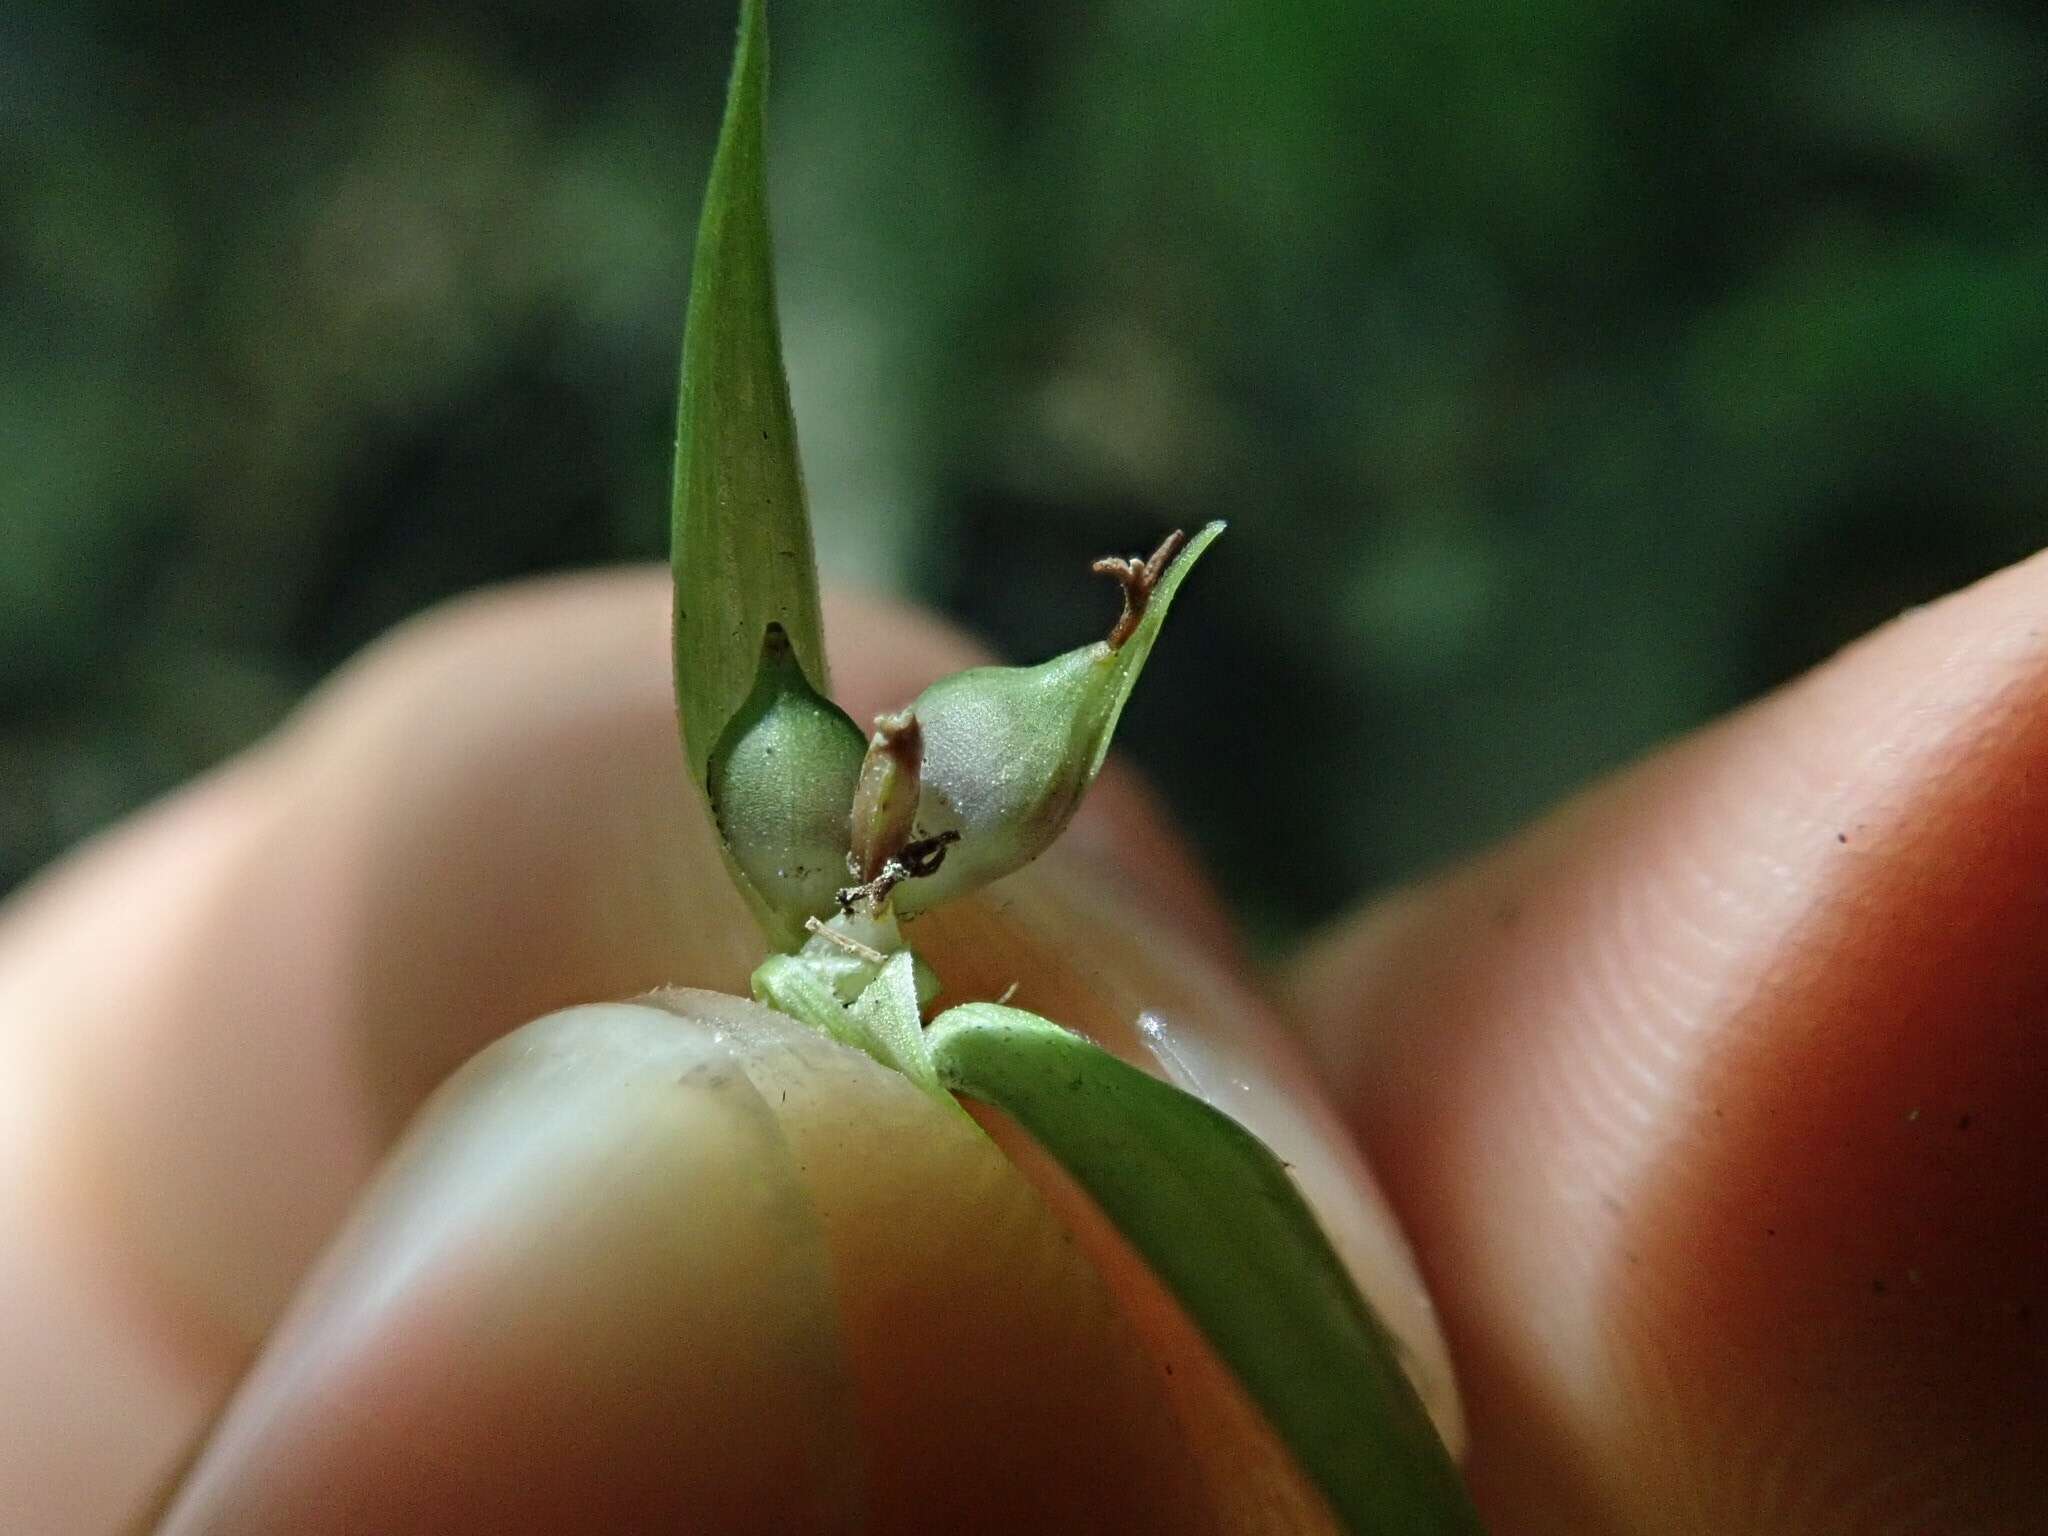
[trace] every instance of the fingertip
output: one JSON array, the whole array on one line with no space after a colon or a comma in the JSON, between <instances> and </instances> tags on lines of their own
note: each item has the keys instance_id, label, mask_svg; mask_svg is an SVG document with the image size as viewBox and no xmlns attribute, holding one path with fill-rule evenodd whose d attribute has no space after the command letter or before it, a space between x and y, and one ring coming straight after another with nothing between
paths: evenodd
<instances>
[{"instance_id":1,"label":"fingertip","mask_svg":"<svg viewBox=\"0 0 2048 1536\"><path fill-rule=\"evenodd\" d=\"M1356 921L1309 953L1295 979L1308 1036L1417 1243L1466 1382L1477 1485L1517 1528L1863 1530L1993 1531L2048 1496L2048 1357L2029 1311L2048 1228L2041 1182L2048 1047L2041 870L2048 867L2048 558L2036 558L1884 628L1800 682L1601 786L1509 845Z\"/></svg>"},{"instance_id":2,"label":"fingertip","mask_svg":"<svg viewBox=\"0 0 2048 1536\"><path fill-rule=\"evenodd\" d=\"M632 1531L1122 1531L1208 1529L1193 1468L1148 1361L1099 1282L1020 1177L961 1114L860 1054L739 999L679 991L640 1004L587 1006L535 1022L486 1050L438 1093L267 1346L164 1522L162 1536L301 1535L504 1536Z\"/></svg>"},{"instance_id":3,"label":"fingertip","mask_svg":"<svg viewBox=\"0 0 2048 1536\"><path fill-rule=\"evenodd\" d=\"M769 1111L714 1032L644 1008L610 1006L542 1020L470 1063L416 1128L265 1349L162 1525L164 1536L292 1531L307 1536L371 1529L390 1536L704 1528L737 1531L858 1529L861 1501L850 1379L837 1347L830 1266L793 1161Z\"/></svg>"},{"instance_id":4,"label":"fingertip","mask_svg":"<svg viewBox=\"0 0 2048 1536\"><path fill-rule=\"evenodd\" d=\"M389 1145L424 1098L474 1052L526 1020L561 1006L683 982L744 992L759 940L728 881L677 743L670 672L668 578L655 569L568 576L475 595L415 620L347 666L267 743L56 871L0 934L0 998L34 997L7 1038L14 1086L43 1100L36 1137L65 1160L56 1176L87 1234L63 1259L133 1279L123 1309L94 1302L91 1341L51 1340L53 1372L90 1342L140 1355L151 1388L176 1399L139 1452L110 1430L97 1448L147 1482L162 1448L184 1437L248 1360ZM841 697L856 714L898 705L937 674L981 659L970 643L913 609L876 598L840 597L829 600ZM1076 834L1160 909L1226 932L1163 820L1113 772ZM165 1365L159 1340L168 1334L192 1357Z\"/></svg>"}]
</instances>

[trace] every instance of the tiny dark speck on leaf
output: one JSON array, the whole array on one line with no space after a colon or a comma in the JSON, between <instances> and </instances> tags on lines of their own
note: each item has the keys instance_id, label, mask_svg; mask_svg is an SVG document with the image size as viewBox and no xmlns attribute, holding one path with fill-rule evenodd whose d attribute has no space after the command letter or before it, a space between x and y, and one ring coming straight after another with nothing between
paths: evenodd
<instances>
[{"instance_id":1,"label":"tiny dark speck on leaf","mask_svg":"<svg viewBox=\"0 0 2048 1536\"><path fill-rule=\"evenodd\" d=\"M1846 845L1848 841L1848 834L1839 831L1835 836L1835 840L1840 844Z\"/></svg>"},{"instance_id":2,"label":"tiny dark speck on leaf","mask_svg":"<svg viewBox=\"0 0 2048 1536\"><path fill-rule=\"evenodd\" d=\"M1955 1124L1958 1131L1967 1131L1972 1124L1973 1116L1969 1113L1962 1113Z\"/></svg>"},{"instance_id":3,"label":"tiny dark speck on leaf","mask_svg":"<svg viewBox=\"0 0 2048 1536\"><path fill-rule=\"evenodd\" d=\"M1881 1279L1873 1279L1871 1282L1871 1289L1874 1295L1883 1295L1887 1293L1887 1284Z\"/></svg>"},{"instance_id":4,"label":"tiny dark speck on leaf","mask_svg":"<svg viewBox=\"0 0 2048 1536\"><path fill-rule=\"evenodd\" d=\"M1774 1227L1767 1227L1765 1230L1767 1237L1774 1238L1777 1234L1777 1229Z\"/></svg>"}]
</instances>

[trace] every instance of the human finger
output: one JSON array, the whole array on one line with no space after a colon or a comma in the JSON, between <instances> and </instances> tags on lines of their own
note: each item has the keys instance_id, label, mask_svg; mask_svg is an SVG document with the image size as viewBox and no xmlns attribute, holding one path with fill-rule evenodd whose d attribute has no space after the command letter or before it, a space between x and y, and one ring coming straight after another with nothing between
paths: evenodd
<instances>
[{"instance_id":1,"label":"human finger","mask_svg":"<svg viewBox=\"0 0 2048 1536\"><path fill-rule=\"evenodd\" d=\"M679 767L666 669L666 594L658 576L584 578L476 600L420 624L360 662L275 741L233 769L106 841L33 891L0 934L0 1020L41 1115L15 1187L36 1193L9 1226L42 1267L10 1297L14 1315L51 1318L19 1365L22 1464L73 1464L60 1479L34 1472L8 1485L47 1491L40 1530L105 1530L91 1512L121 1507L205 1421L259 1343L400 1125L456 1064L524 1019L564 1004L684 980L742 990L755 945ZM1451 1414L1447 1369L1397 1233L1231 969L1225 928L1178 845L1128 782L1111 777L1052 866L989 904L927 921L931 951L960 986L1000 970L1033 986L1043 1007L1145 1056L1168 1039L1172 1068L1253 1119L1294 1157L1412 1355L1440 1414ZM858 712L896 703L971 654L963 642L900 610L868 602L835 613L841 691ZM1074 919L1074 893L1086 886L1108 903L1103 923ZM1133 933L1172 936L1196 961L1173 962ZM1108 935L1140 955L1111 967L1101 956Z\"/></svg>"},{"instance_id":2,"label":"human finger","mask_svg":"<svg viewBox=\"0 0 2048 1536\"><path fill-rule=\"evenodd\" d=\"M2017 1532L2048 1508L2048 1343L2040 1291L2048 1247L2048 882L2048 556L1900 619L1800 682L1592 791L1498 852L1367 912L1321 943L1296 974L1306 1035L1413 1237L1458 1358L1473 1438L1471 1476L1498 1529L1519 1532Z\"/></svg>"}]
</instances>

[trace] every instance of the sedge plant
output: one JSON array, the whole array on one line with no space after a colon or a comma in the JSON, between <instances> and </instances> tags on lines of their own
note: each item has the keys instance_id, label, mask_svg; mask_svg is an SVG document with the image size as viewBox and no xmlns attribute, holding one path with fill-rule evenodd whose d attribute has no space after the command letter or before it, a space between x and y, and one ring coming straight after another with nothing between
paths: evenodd
<instances>
[{"instance_id":1,"label":"sedge plant","mask_svg":"<svg viewBox=\"0 0 2048 1536\"><path fill-rule=\"evenodd\" d=\"M673 508L675 678L684 751L737 885L771 950L752 976L755 999L800 1025L873 1058L951 1109L958 1099L978 1100L1010 1116L1068 1173L1171 1293L1283 1442L1346 1532L1425 1535L1479 1530L1457 1473L1378 1322L1276 1155L1229 1116L1048 1019L998 1000L961 1002L933 1013L944 982L914 951L915 919L1024 867L1055 842L1100 770L1121 713L1185 580L1223 526L1170 536L1150 557L1098 563L1121 587L1123 608L1109 634L1034 667L977 667L940 680L865 731L831 700L810 529L778 333L764 172L767 41L762 0L745 0L727 104L696 245L683 352Z\"/></svg>"}]
</instances>

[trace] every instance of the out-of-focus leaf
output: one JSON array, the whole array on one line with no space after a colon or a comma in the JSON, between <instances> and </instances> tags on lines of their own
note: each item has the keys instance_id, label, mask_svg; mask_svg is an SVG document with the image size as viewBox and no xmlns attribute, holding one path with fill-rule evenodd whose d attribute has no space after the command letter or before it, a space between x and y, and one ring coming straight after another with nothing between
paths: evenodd
<instances>
[{"instance_id":1,"label":"out-of-focus leaf","mask_svg":"<svg viewBox=\"0 0 2048 1536\"><path fill-rule=\"evenodd\" d=\"M929 1029L926 1042L942 1083L1010 1114L1071 1173L1165 1282L1264 1412L1347 1530L1360 1536L1469 1536L1482 1530L1453 1463L1399 1364L1389 1338L1358 1291L1277 1157L1245 1129L1211 1106L1136 1069L1080 1037L1025 1011L978 1002L948 1010Z\"/></svg>"}]
</instances>

